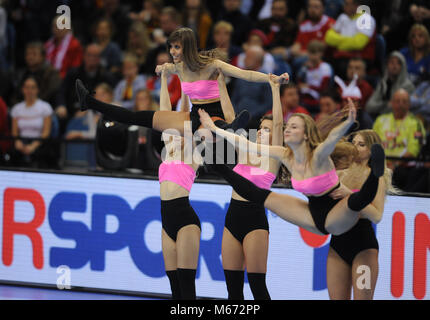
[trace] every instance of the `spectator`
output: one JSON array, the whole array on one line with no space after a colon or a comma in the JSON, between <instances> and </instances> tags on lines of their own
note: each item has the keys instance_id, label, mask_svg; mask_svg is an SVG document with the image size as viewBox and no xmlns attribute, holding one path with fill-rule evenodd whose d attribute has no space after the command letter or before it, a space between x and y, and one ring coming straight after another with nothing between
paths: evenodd
<instances>
[{"instance_id":1,"label":"spectator","mask_svg":"<svg viewBox=\"0 0 430 320\"><path fill-rule=\"evenodd\" d=\"M247 40L248 34L252 29L254 24L252 20L247 16L243 14L240 10L241 0L223 0L223 7L218 16L216 21L223 20L228 22L232 24L234 29L233 31L232 42L235 45L240 46Z\"/></svg>"},{"instance_id":2,"label":"spectator","mask_svg":"<svg viewBox=\"0 0 430 320\"><path fill-rule=\"evenodd\" d=\"M410 111L417 115L422 115L429 124L430 122L430 79L425 81L421 82L411 97L411 104Z\"/></svg>"},{"instance_id":3,"label":"spectator","mask_svg":"<svg viewBox=\"0 0 430 320\"><path fill-rule=\"evenodd\" d=\"M389 56L385 73L383 77L378 84L374 92L368 101L366 106L366 110L373 118L382 113L386 113L390 111L390 107L389 103L394 92L401 88L405 89L410 94L414 93L415 88L413 84L409 79L405 60L402 54L398 51L394 51Z\"/></svg>"},{"instance_id":4,"label":"spectator","mask_svg":"<svg viewBox=\"0 0 430 320\"><path fill-rule=\"evenodd\" d=\"M290 49L288 56L292 55L294 57L307 57L307 47L311 40L317 40L324 41L325 36L326 32L330 29L335 22L335 20L325 15L324 14L324 4L322 0L309 0L307 8L308 19L301 23L299 27L299 31L293 45Z\"/></svg>"},{"instance_id":5,"label":"spectator","mask_svg":"<svg viewBox=\"0 0 430 320\"><path fill-rule=\"evenodd\" d=\"M410 102L409 93L404 89L397 89L391 98L392 112L385 114L379 116L376 120L373 128L378 134L382 140L386 155L396 157L417 157L422 146L422 142L425 135L425 130L421 120L409 112Z\"/></svg>"},{"instance_id":6,"label":"spectator","mask_svg":"<svg viewBox=\"0 0 430 320\"><path fill-rule=\"evenodd\" d=\"M114 99L117 103L130 110L134 107L135 103L136 92L140 89L146 88L146 77L138 74L138 62L137 57L132 54L126 54L123 61L122 74L123 72L123 78L114 89Z\"/></svg>"},{"instance_id":7,"label":"spectator","mask_svg":"<svg viewBox=\"0 0 430 320\"><path fill-rule=\"evenodd\" d=\"M271 8L271 17L260 21L257 24L257 29L262 30L266 34L267 40L267 47L273 55L277 55L286 58L285 53L288 47L292 45L295 39L298 29L298 27L294 20L288 17L288 9L287 0L273 0Z\"/></svg>"},{"instance_id":8,"label":"spectator","mask_svg":"<svg viewBox=\"0 0 430 320\"><path fill-rule=\"evenodd\" d=\"M418 24L414 24L409 32L408 43L409 41L409 46L402 49L400 51L406 59L407 68L409 75L409 77L414 84L418 85L420 81L425 75L430 73L430 37L429 33L427 29L424 25Z\"/></svg>"},{"instance_id":9,"label":"spectator","mask_svg":"<svg viewBox=\"0 0 430 320\"><path fill-rule=\"evenodd\" d=\"M114 27L112 23L109 19L103 18L96 23L94 33L95 38L95 42L99 45L101 50L100 57L100 65L113 74L116 74L120 72L122 52L118 44L111 40L114 32Z\"/></svg>"},{"instance_id":10,"label":"spectator","mask_svg":"<svg viewBox=\"0 0 430 320\"><path fill-rule=\"evenodd\" d=\"M309 60L305 64L300 71L298 76L299 80L299 85L301 97L301 100L305 107L313 114L319 112L319 93L328 88L333 75L332 74L332 69L330 65L322 60L325 50L325 46L323 42L317 40L313 40L309 44L307 48Z\"/></svg>"},{"instance_id":11,"label":"spectator","mask_svg":"<svg viewBox=\"0 0 430 320\"><path fill-rule=\"evenodd\" d=\"M213 36L213 40L215 47L225 52L228 56L229 62L231 61L242 52L241 48L231 43L231 39L233 31L233 26L229 22L223 21L219 21L214 25Z\"/></svg>"},{"instance_id":12,"label":"spectator","mask_svg":"<svg viewBox=\"0 0 430 320\"><path fill-rule=\"evenodd\" d=\"M155 43L155 47L149 51L146 60L143 70L141 70L142 73L147 74L154 75L156 66L156 58L159 52L163 51L167 51L166 42L169 35L175 30L180 27L180 18L179 14L174 7L164 7L161 13L160 19L160 23L161 29L155 29L152 35Z\"/></svg>"},{"instance_id":13,"label":"spectator","mask_svg":"<svg viewBox=\"0 0 430 320\"><path fill-rule=\"evenodd\" d=\"M143 3L143 10L137 13L131 12L128 17L133 21L139 21L144 23L147 28L149 34L151 34L155 29L160 28L160 18L161 12L163 8L163 0L144 0Z\"/></svg>"},{"instance_id":14,"label":"spectator","mask_svg":"<svg viewBox=\"0 0 430 320\"><path fill-rule=\"evenodd\" d=\"M51 107L47 102L43 101L38 98L38 89L37 82L34 78L30 77L24 80L22 88L24 100L14 106L11 111L12 123L12 136L17 138L14 143L14 149L11 155L11 163L15 165L27 165L39 167L57 167L57 163L58 159L52 153L52 148L47 141L34 140L39 138L46 139L50 137L53 111Z\"/></svg>"},{"instance_id":15,"label":"spectator","mask_svg":"<svg viewBox=\"0 0 430 320\"><path fill-rule=\"evenodd\" d=\"M156 170L161 162L159 158L157 157L154 149L162 144L158 143L161 141L161 135L159 132L143 127L139 127L139 141L138 164L138 168L142 170ZM149 111L147 110L155 111L159 110L159 106L152 97L151 92L147 89L140 89L136 94L136 103L133 111Z\"/></svg>"},{"instance_id":16,"label":"spectator","mask_svg":"<svg viewBox=\"0 0 430 320\"><path fill-rule=\"evenodd\" d=\"M328 45L334 48L333 57L333 61L337 61L334 65L336 74L345 75L347 60L352 57L361 57L361 58L369 61L373 61L375 57L376 22L371 15L364 13L364 18L368 21L368 25L364 26L359 25L358 20L363 14L357 14L357 10L360 3L358 0L344 0L344 12L338 18L332 28L328 30L325 36L325 40Z\"/></svg>"},{"instance_id":17,"label":"spectator","mask_svg":"<svg viewBox=\"0 0 430 320\"><path fill-rule=\"evenodd\" d=\"M358 76L357 85L361 93L361 105L364 109L367 103L367 102L373 93L373 87L365 80L366 76L366 63L363 59L359 58L351 58L348 63L347 72L346 71L347 79L347 86L353 79L355 74Z\"/></svg>"},{"instance_id":18,"label":"spectator","mask_svg":"<svg viewBox=\"0 0 430 320\"><path fill-rule=\"evenodd\" d=\"M167 80L168 86L168 90L172 107L175 108L178 102L181 97L181 83L178 76L174 74L170 74ZM160 101L161 81L160 76L155 75L148 79L146 86L150 91L153 100ZM170 61L170 57L167 52L163 51L158 54L157 59L157 65L161 65Z\"/></svg>"},{"instance_id":19,"label":"spectator","mask_svg":"<svg viewBox=\"0 0 430 320\"><path fill-rule=\"evenodd\" d=\"M112 21L113 24L118 32L114 33L113 41L119 45L121 49L125 49L126 45L127 38L123 35L127 34L130 27L131 21L128 15L127 9L123 6L121 6L119 0L104 0L102 9L97 12L95 17L93 21L97 21L102 18L106 18Z\"/></svg>"},{"instance_id":20,"label":"spectator","mask_svg":"<svg viewBox=\"0 0 430 320\"><path fill-rule=\"evenodd\" d=\"M45 61L45 52L43 44L40 42L32 42L26 45L25 56L26 67L17 72L15 81L14 82L14 94L12 98L12 103L15 104L22 100L23 98L21 91L23 80L31 76L35 78L38 84L39 92L39 96L41 100L49 102L51 104L55 103L55 99L61 86L61 79L58 71L53 68L50 64Z\"/></svg>"},{"instance_id":21,"label":"spectator","mask_svg":"<svg viewBox=\"0 0 430 320\"><path fill-rule=\"evenodd\" d=\"M320 112L315 116L315 120L318 124L336 111L339 111L341 108L341 102L342 104L341 98L339 94L336 90L332 89L329 89L324 91L320 94L319 104L320 108Z\"/></svg>"},{"instance_id":22,"label":"spectator","mask_svg":"<svg viewBox=\"0 0 430 320\"><path fill-rule=\"evenodd\" d=\"M136 21L131 26L128 33L127 52L132 54L136 56L138 63L139 70L143 69L143 67L146 61L147 55L149 51L153 46L150 40L149 35L145 26L142 22Z\"/></svg>"},{"instance_id":23,"label":"spectator","mask_svg":"<svg viewBox=\"0 0 430 320\"><path fill-rule=\"evenodd\" d=\"M212 19L205 6L202 0L186 0L184 8L182 15L182 26L191 28L197 36L197 44L200 49L205 49L207 46L207 42L209 37L209 33L212 25Z\"/></svg>"},{"instance_id":24,"label":"spectator","mask_svg":"<svg viewBox=\"0 0 430 320\"><path fill-rule=\"evenodd\" d=\"M292 82L281 86L280 91L281 104L283 113L283 117L285 124L289 120L290 116L295 113L302 113L310 115L307 109L299 105L299 94L298 87ZM272 109L266 113L267 115L272 113Z\"/></svg>"},{"instance_id":25,"label":"spectator","mask_svg":"<svg viewBox=\"0 0 430 320\"><path fill-rule=\"evenodd\" d=\"M174 7L169 6L162 9L160 19L160 24L162 32L163 32L162 37L157 37L155 33L154 34L154 40L159 44L164 44L171 33L175 30L181 26L180 17L180 15Z\"/></svg>"},{"instance_id":26,"label":"spectator","mask_svg":"<svg viewBox=\"0 0 430 320\"><path fill-rule=\"evenodd\" d=\"M257 29L253 29L250 33L247 42L242 46L246 51L246 47L257 46L264 50L264 48L267 42L267 38L265 34L261 31ZM261 72L268 73L274 73L275 67L275 61L273 56L269 52L264 51L263 64L261 68ZM245 65L244 61L246 56L246 52L242 52L242 53L238 55L236 59L233 59L232 64L240 68L244 69Z\"/></svg>"},{"instance_id":27,"label":"spectator","mask_svg":"<svg viewBox=\"0 0 430 320\"><path fill-rule=\"evenodd\" d=\"M100 119L100 115L92 110L88 110L82 111L78 110L72 119L68 122L65 134L65 138L68 142L73 141L75 142L66 144L65 157L66 163L77 162L81 163L86 162L87 164L94 165L94 146L87 143L80 143L76 140L87 139L95 139L97 130L97 123ZM99 83L95 89L95 98L105 103L113 103L113 91L111 86L106 83Z\"/></svg>"},{"instance_id":28,"label":"spectator","mask_svg":"<svg viewBox=\"0 0 430 320\"><path fill-rule=\"evenodd\" d=\"M259 118L271 108L272 102L272 97L270 93L270 86L266 83L249 82L241 79L234 79L231 99L236 113L238 113L244 109L248 110L251 118ZM264 57L264 50L258 46L252 46L247 48L244 64L246 70L261 71Z\"/></svg>"},{"instance_id":29,"label":"spectator","mask_svg":"<svg viewBox=\"0 0 430 320\"><path fill-rule=\"evenodd\" d=\"M57 16L53 19L52 26L52 31L53 35L45 44L46 56L48 61L54 68L60 72L61 79L65 77L69 69L80 66L82 62L83 50L80 43L73 35L71 29L63 28L65 29L59 29L57 25L57 21L60 17L61 16ZM61 17L61 19L70 19L68 18Z\"/></svg>"},{"instance_id":30,"label":"spectator","mask_svg":"<svg viewBox=\"0 0 430 320\"><path fill-rule=\"evenodd\" d=\"M373 126L373 121L369 114L362 108L362 95L360 90L358 86L357 87L358 76L355 74L352 80L347 86L339 76L335 76L334 80L339 86L341 91L342 103L343 111L348 104L348 99L352 99L355 105L357 112L356 120L358 123L358 127L352 128L351 127L350 132L358 130L371 129Z\"/></svg>"},{"instance_id":31,"label":"spectator","mask_svg":"<svg viewBox=\"0 0 430 320\"><path fill-rule=\"evenodd\" d=\"M408 44L407 43L408 33L414 24L423 24L429 31L430 25L430 2L423 0L403 0L400 5L397 5L399 18L395 19L385 30L384 36L385 36L387 47L387 52L390 52L394 50L398 50ZM388 6L392 7L393 5L392 1L390 1Z\"/></svg>"},{"instance_id":32,"label":"spectator","mask_svg":"<svg viewBox=\"0 0 430 320\"><path fill-rule=\"evenodd\" d=\"M115 81L112 75L101 66L100 56L101 54L101 47L97 44L93 43L88 45L85 50L83 64L76 68L70 70L64 80L57 98L57 106L55 110L60 122L60 130L63 134L68 121L78 109L78 100L76 95L75 84L76 79L81 79L92 92L98 84L105 82L113 86Z\"/></svg>"}]
</instances>

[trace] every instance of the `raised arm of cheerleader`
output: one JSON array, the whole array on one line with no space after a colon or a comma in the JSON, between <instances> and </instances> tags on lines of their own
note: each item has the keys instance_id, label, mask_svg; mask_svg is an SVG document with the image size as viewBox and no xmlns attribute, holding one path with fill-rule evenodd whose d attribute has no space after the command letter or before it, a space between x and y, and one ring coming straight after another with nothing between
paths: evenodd
<instances>
[{"instance_id":1,"label":"raised arm of cheerleader","mask_svg":"<svg viewBox=\"0 0 430 320\"><path fill-rule=\"evenodd\" d=\"M268 83L269 79L268 75L260 72L249 70L244 70L227 63L220 60L215 60L214 63L215 67L221 70L224 74L224 75L242 79L247 81L254 82L264 82ZM277 81L281 83L289 81L289 76L287 72L279 76L275 76Z\"/></svg>"},{"instance_id":2,"label":"raised arm of cheerleader","mask_svg":"<svg viewBox=\"0 0 430 320\"><path fill-rule=\"evenodd\" d=\"M351 99L348 99L348 103L349 109L348 118L339 125L330 131L329 135L327 137L315 150L314 155L314 159L319 163L326 161L334 150L336 145L339 141L346 133L351 126L355 122L356 116L356 109Z\"/></svg>"},{"instance_id":3,"label":"raised arm of cheerleader","mask_svg":"<svg viewBox=\"0 0 430 320\"><path fill-rule=\"evenodd\" d=\"M172 107L168 90L167 79L168 78L167 73L164 69L161 73L161 81L160 100L160 111L171 111Z\"/></svg>"},{"instance_id":4,"label":"raised arm of cheerleader","mask_svg":"<svg viewBox=\"0 0 430 320\"><path fill-rule=\"evenodd\" d=\"M276 76L272 74L269 75L270 84L272 92L272 113L273 119L272 146L283 146L284 142L283 131L283 115L280 97L280 83L276 80Z\"/></svg>"},{"instance_id":5,"label":"raised arm of cheerleader","mask_svg":"<svg viewBox=\"0 0 430 320\"><path fill-rule=\"evenodd\" d=\"M225 79L224 75L220 69L218 69L218 76L217 78L220 95L220 101L226 122L230 123L234 120L235 116L235 112L228 93L225 81Z\"/></svg>"},{"instance_id":6,"label":"raised arm of cheerleader","mask_svg":"<svg viewBox=\"0 0 430 320\"><path fill-rule=\"evenodd\" d=\"M270 157L282 162L286 157L287 149L282 146L275 146L263 145L252 142L247 139L243 136L238 135L234 133L218 128L210 117L208 113L201 109L199 109L198 112L200 116L200 121L203 126L208 129L220 136L232 142L242 151L248 152L252 152L262 156Z\"/></svg>"}]
</instances>

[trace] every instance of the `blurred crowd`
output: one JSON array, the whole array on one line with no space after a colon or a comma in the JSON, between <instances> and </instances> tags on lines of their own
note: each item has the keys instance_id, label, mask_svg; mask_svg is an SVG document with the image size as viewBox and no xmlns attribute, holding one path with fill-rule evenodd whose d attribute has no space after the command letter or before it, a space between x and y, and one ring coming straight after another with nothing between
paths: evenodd
<instances>
[{"instance_id":1,"label":"blurred crowd","mask_svg":"<svg viewBox=\"0 0 430 320\"><path fill-rule=\"evenodd\" d=\"M226 0L215 1L195 0L76 0L52 1L30 0L2 0L0 4L0 138L0 165L25 166L44 168L59 168L60 149L56 141L94 139L100 115L79 109L75 92L75 80L79 77L98 99L133 110L158 110L160 79L154 72L156 65L172 61L166 46L166 38L178 27L185 26L195 30L199 49L219 48L227 54L230 63L240 68L275 74L290 73L291 82L281 87L281 100L285 120L295 112L311 114L318 123L342 107L347 98L353 98L358 108L358 129L373 129L380 135L394 172L394 182L401 190L430 193L430 150L429 146L430 102L430 2L422 0ZM248 128L256 128L260 118L272 109L272 95L268 84L252 83L238 79L228 79L228 89L236 113L247 108L252 118ZM179 77L172 75L167 82L173 109L179 108L181 93ZM72 159L86 159L89 146L83 145L70 150L66 155ZM148 130L141 130L140 143L144 151L151 134ZM56 12L60 4L70 7L70 19ZM142 167L157 165L143 156ZM59 23L72 28L58 28Z\"/></svg>"}]
</instances>

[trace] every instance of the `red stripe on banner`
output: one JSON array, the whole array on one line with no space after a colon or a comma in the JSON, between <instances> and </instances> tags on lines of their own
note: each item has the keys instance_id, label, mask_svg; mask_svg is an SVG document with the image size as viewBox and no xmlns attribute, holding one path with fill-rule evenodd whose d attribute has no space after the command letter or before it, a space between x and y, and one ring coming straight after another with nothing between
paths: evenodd
<instances>
[{"instance_id":1,"label":"red stripe on banner","mask_svg":"<svg viewBox=\"0 0 430 320\"><path fill-rule=\"evenodd\" d=\"M399 211L394 213L392 220L392 237L391 278L391 291L393 296L397 298L401 297L403 293L404 287L404 266L405 232L405 215Z\"/></svg>"}]
</instances>

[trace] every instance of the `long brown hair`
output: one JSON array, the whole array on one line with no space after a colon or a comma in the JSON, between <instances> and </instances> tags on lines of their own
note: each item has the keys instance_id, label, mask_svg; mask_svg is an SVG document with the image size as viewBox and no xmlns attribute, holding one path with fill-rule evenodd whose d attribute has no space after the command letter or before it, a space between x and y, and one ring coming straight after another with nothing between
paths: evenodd
<instances>
[{"instance_id":1,"label":"long brown hair","mask_svg":"<svg viewBox=\"0 0 430 320\"><path fill-rule=\"evenodd\" d=\"M290 120L293 117L297 117L301 118L304 122L305 128L305 134L308 138L307 140L307 144L309 149L309 153L307 158L307 162L311 165L311 160L313 156L313 152L317 147L323 140L321 136L320 132L313 118L310 116L306 114L300 113L295 113L290 116ZM292 158L293 157L293 153L291 151L288 157ZM286 147L289 149L288 145Z\"/></svg>"},{"instance_id":2,"label":"long brown hair","mask_svg":"<svg viewBox=\"0 0 430 320\"><path fill-rule=\"evenodd\" d=\"M172 32L167 41L168 48L169 50L173 42L179 42L182 46L183 60L185 64L192 72L196 72L202 69L212 62L217 58L210 56L210 52L216 53L216 50L212 51L206 51L206 54L202 54L198 52L197 43L194 32L191 28L183 27L179 28Z\"/></svg>"}]
</instances>

